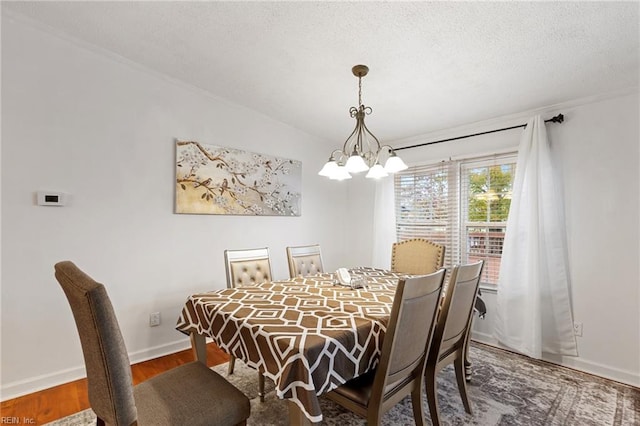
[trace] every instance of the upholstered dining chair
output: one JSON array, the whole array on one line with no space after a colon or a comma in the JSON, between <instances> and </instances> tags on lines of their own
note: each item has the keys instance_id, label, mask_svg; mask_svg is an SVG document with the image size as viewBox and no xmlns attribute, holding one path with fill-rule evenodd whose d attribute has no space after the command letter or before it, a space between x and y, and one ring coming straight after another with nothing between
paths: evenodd
<instances>
[{"instance_id":1,"label":"upholstered dining chair","mask_svg":"<svg viewBox=\"0 0 640 426\"><path fill-rule=\"evenodd\" d=\"M224 253L226 270L227 284L227 288L234 288L249 285L259 284L263 282L270 281L272 277L269 248L264 248L237 250L225 250Z\"/></svg>"},{"instance_id":2,"label":"upholstered dining chair","mask_svg":"<svg viewBox=\"0 0 640 426\"><path fill-rule=\"evenodd\" d=\"M191 362L166 371L133 387L130 364L123 338L110 299L104 286L91 278L69 260L55 264L55 275L69 302L79 334L86 367L90 405L97 416L97 424L122 426L139 425L157 426L162 425L245 425L250 413L250 404L248 398L225 379L200 362Z\"/></svg>"},{"instance_id":3,"label":"upholstered dining chair","mask_svg":"<svg viewBox=\"0 0 640 426\"><path fill-rule=\"evenodd\" d=\"M227 282L227 288L233 288L258 284L272 280L272 276L269 250L266 246L265 248L234 250L224 250ZM260 401L264 401L264 390L265 386L264 379L263 370L259 370L259 393ZM233 374L236 360L235 356L230 354L228 370L229 375Z\"/></svg>"},{"instance_id":4,"label":"upholstered dining chair","mask_svg":"<svg viewBox=\"0 0 640 426\"><path fill-rule=\"evenodd\" d=\"M471 406L468 398L465 377L465 365L467 345L468 345L472 312L477 294L484 261L479 261L471 264L453 267L439 314L427 360L425 371L425 381L428 403L433 426L440 425L437 395L437 374L444 367L452 363L454 364L456 379L460 395L466 412L472 414Z\"/></svg>"},{"instance_id":5,"label":"upholstered dining chair","mask_svg":"<svg viewBox=\"0 0 640 426\"><path fill-rule=\"evenodd\" d=\"M324 272L320 247L319 245L310 245L306 246L301 246L287 247L286 250L289 268L290 278L294 278L300 276L312 275Z\"/></svg>"},{"instance_id":6,"label":"upholstered dining chair","mask_svg":"<svg viewBox=\"0 0 640 426\"><path fill-rule=\"evenodd\" d=\"M445 247L422 238L416 238L398 242L393 244L391 266L392 271L402 273L419 275L428 274L434 272L442 267L444 263Z\"/></svg>"},{"instance_id":7,"label":"upholstered dining chair","mask_svg":"<svg viewBox=\"0 0 640 426\"><path fill-rule=\"evenodd\" d=\"M416 425L425 425L422 401L423 389L422 385L427 353L431 341L442 291L445 270L441 269L433 274L399 280L387 329L384 337L379 364L376 369L355 378L326 394L328 398L359 415L367 419L367 425L379 425L383 414L408 395L411 395L414 417Z\"/></svg>"}]
</instances>

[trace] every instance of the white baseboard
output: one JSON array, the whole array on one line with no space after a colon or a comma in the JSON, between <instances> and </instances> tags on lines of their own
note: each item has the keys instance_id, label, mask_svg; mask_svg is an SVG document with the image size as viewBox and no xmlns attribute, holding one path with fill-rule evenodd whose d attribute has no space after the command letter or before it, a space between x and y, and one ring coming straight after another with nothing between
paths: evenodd
<instances>
[{"instance_id":1,"label":"white baseboard","mask_svg":"<svg viewBox=\"0 0 640 426\"><path fill-rule=\"evenodd\" d=\"M77 380L86 377L86 373L84 365L75 367L43 375L33 377L23 380L5 384L0 388L0 395L2 401L14 398L62 384ZM181 339L181 340L130 353L129 356L130 362L133 364L181 351L190 347L190 343L188 339Z\"/></svg>"},{"instance_id":2,"label":"white baseboard","mask_svg":"<svg viewBox=\"0 0 640 426\"><path fill-rule=\"evenodd\" d=\"M560 357L551 355L547 356L543 355L543 360L551 363L583 372L612 380L635 387L640 387L640 375L634 373L630 371L623 370L583 359L579 357ZM473 331L471 336L472 340L489 345L503 349L510 350L512 349L500 344L494 336L484 333ZM557 359L560 358L561 362Z\"/></svg>"},{"instance_id":3,"label":"white baseboard","mask_svg":"<svg viewBox=\"0 0 640 426\"><path fill-rule=\"evenodd\" d=\"M630 371L615 368L594 362L585 360L580 358L564 357L562 365L566 367L581 371L632 386L640 388L640 375L634 373Z\"/></svg>"},{"instance_id":4,"label":"white baseboard","mask_svg":"<svg viewBox=\"0 0 640 426\"><path fill-rule=\"evenodd\" d=\"M131 364L134 364L152 359L171 354L187 349L191 347L189 339L182 339L180 340L134 352L129 354Z\"/></svg>"},{"instance_id":5,"label":"white baseboard","mask_svg":"<svg viewBox=\"0 0 640 426\"><path fill-rule=\"evenodd\" d=\"M86 376L84 365L44 375L36 376L25 380L9 383L0 388L1 401L4 401L83 378ZM640 377L632 372L618 369L579 358L563 357L563 362L559 364L556 360L543 357L543 360L559 365L588 373L636 387L640 387ZM190 347L189 339L176 341L146 349L129 354L130 362L133 364L181 351ZM473 340L496 347L509 350L501 344L491 335L474 331L471 336Z\"/></svg>"},{"instance_id":6,"label":"white baseboard","mask_svg":"<svg viewBox=\"0 0 640 426\"><path fill-rule=\"evenodd\" d=\"M85 368L83 364L82 366L75 367L55 372L5 384L4 383L0 389L1 400L4 401L22 396L31 393L80 379L86 376Z\"/></svg>"}]
</instances>

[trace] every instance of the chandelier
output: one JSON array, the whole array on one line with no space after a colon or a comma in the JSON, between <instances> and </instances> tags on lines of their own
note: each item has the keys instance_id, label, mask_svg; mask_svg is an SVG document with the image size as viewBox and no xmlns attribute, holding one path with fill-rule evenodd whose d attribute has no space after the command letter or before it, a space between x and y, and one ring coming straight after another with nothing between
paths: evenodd
<instances>
[{"instance_id":1,"label":"chandelier","mask_svg":"<svg viewBox=\"0 0 640 426\"><path fill-rule=\"evenodd\" d=\"M379 141L366 126L364 120L365 116L372 113L372 108L362 105L362 77L366 76L369 70L366 65L357 65L352 68L352 72L358 79L358 107L350 107L349 112L351 117L356 119L356 126L344 143L343 147L332 152L327 163L323 167L318 174L336 180L350 179L352 174L368 171L366 178L377 178L386 177L390 173L394 173L403 170L408 167L389 145L381 145Z\"/></svg>"}]
</instances>

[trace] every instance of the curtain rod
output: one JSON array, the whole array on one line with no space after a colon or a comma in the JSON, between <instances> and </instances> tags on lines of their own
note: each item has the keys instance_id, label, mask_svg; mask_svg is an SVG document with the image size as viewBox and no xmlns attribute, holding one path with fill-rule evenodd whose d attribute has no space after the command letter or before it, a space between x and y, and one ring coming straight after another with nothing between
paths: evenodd
<instances>
[{"instance_id":1,"label":"curtain rod","mask_svg":"<svg viewBox=\"0 0 640 426\"><path fill-rule=\"evenodd\" d=\"M514 129L518 128L522 128L526 127L526 123L524 124L509 127L482 132L445 139L413 145L403 147L395 148L394 151L399 151L401 150L419 147L451 141L472 137ZM563 114L559 114L545 121L545 123L550 122L557 123L561 123L565 120Z\"/></svg>"}]
</instances>

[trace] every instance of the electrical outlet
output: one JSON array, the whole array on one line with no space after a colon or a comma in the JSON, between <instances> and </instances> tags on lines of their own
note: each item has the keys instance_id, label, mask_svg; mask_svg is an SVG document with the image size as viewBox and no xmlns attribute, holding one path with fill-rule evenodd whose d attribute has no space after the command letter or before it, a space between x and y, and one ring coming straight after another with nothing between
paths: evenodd
<instances>
[{"instance_id":1,"label":"electrical outlet","mask_svg":"<svg viewBox=\"0 0 640 426\"><path fill-rule=\"evenodd\" d=\"M582 337L583 335L583 323L581 322L574 322L574 334L577 336Z\"/></svg>"},{"instance_id":2,"label":"electrical outlet","mask_svg":"<svg viewBox=\"0 0 640 426\"><path fill-rule=\"evenodd\" d=\"M161 322L161 316L160 312L154 312L149 315L149 325L150 327L159 326Z\"/></svg>"}]
</instances>

